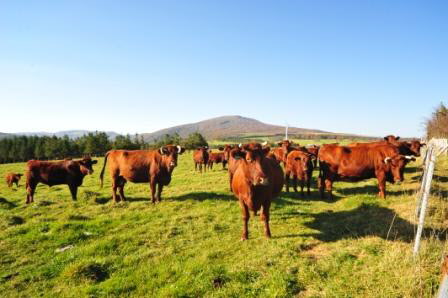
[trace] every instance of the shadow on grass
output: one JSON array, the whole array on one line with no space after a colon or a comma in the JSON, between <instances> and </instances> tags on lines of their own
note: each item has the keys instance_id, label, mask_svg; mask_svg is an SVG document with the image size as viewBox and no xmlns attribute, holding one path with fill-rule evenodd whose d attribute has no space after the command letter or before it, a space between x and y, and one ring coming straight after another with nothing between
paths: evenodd
<instances>
[{"instance_id":1,"label":"shadow on grass","mask_svg":"<svg viewBox=\"0 0 448 298\"><path fill-rule=\"evenodd\" d=\"M279 195L280 196L273 201L280 206L283 205L300 204L300 200L302 203L303 201L307 202L320 201L329 203L333 203L338 201L344 197L342 197L337 195L333 193L333 199L330 199L327 193L325 193L325 198L321 198L319 190L312 190L309 196L305 193L303 196L300 191L298 192L288 192L284 191Z\"/></svg>"},{"instance_id":2,"label":"shadow on grass","mask_svg":"<svg viewBox=\"0 0 448 298\"><path fill-rule=\"evenodd\" d=\"M345 187L338 190L342 193L342 194L347 196L350 195L370 195L377 196L379 191L379 189L377 185L363 185L365 186L351 187ZM386 185L386 197L389 196L396 196L407 195L412 194L415 190L411 189L407 190L390 190Z\"/></svg>"},{"instance_id":3,"label":"shadow on grass","mask_svg":"<svg viewBox=\"0 0 448 298\"><path fill-rule=\"evenodd\" d=\"M364 204L355 209L347 211L333 212L324 212L316 214L308 214L315 219L305 224L308 227L320 231L320 233L301 235L304 236L312 236L319 240L326 242L334 242L342 239L357 238L368 236L377 236L387 240L395 241L412 242L415 236L416 225L400 217L391 209L374 205ZM434 236L440 239L446 239L447 230L437 230L425 228L423 233L424 237Z\"/></svg>"},{"instance_id":4,"label":"shadow on grass","mask_svg":"<svg viewBox=\"0 0 448 298\"><path fill-rule=\"evenodd\" d=\"M217 193L213 192L193 192L185 194L179 196L167 198L170 200L183 201L191 199L197 201L213 200L228 201L235 201L237 200L235 196L234 195Z\"/></svg>"},{"instance_id":5,"label":"shadow on grass","mask_svg":"<svg viewBox=\"0 0 448 298\"><path fill-rule=\"evenodd\" d=\"M18 206L14 203L7 200L6 198L0 197L0 208L5 209L11 209L16 207Z\"/></svg>"},{"instance_id":6,"label":"shadow on grass","mask_svg":"<svg viewBox=\"0 0 448 298\"><path fill-rule=\"evenodd\" d=\"M433 179L437 181L437 182L444 183L448 182L448 178L447 176L433 175Z\"/></svg>"}]
</instances>

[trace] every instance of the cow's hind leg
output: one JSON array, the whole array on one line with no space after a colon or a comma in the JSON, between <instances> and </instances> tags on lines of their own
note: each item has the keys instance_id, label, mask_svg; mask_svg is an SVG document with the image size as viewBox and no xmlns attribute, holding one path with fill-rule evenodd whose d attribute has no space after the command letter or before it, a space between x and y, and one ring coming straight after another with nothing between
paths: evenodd
<instances>
[{"instance_id":1,"label":"cow's hind leg","mask_svg":"<svg viewBox=\"0 0 448 298\"><path fill-rule=\"evenodd\" d=\"M36 186L35 184L27 183L27 196L26 203L28 204L34 202L34 195Z\"/></svg>"},{"instance_id":2,"label":"cow's hind leg","mask_svg":"<svg viewBox=\"0 0 448 298\"><path fill-rule=\"evenodd\" d=\"M119 193L120 199L121 201L125 201L126 199L124 193L124 187L126 183L126 180L121 176L120 175L117 179L117 186Z\"/></svg>"},{"instance_id":3,"label":"cow's hind leg","mask_svg":"<svg viewBox=\"0 0 448 298\"><path fill-rule=\"evenodd\" d=\"M298 177L295 173L293 176L293 186L294 192L298 192L297 187L297 181Z\"/></svg>"},{"instance_id":4,"label":"cow's hind leg","mask_svg":"<svg viewBox=\"0 0 448 298\"><path fill-rule=\"evenodd\" d=\"M156 178L151 178L150 182L151 196L151 200L154 205L156 202L156 184L157 186L155 179Z\"/></svg>"},{"instance_id":5,"label":"cow's hind leg","mask_svg":"<svg viewBox=\"0 0 448 298\"><path fill-rule=\"evenodd\" d=\"M333 200L332 187L333 183L332 180L331 180L327 178L326 180L325 178L325 187L327 191L329 194L330 201L331 200Z\"/></svg>"},{"instance_id":6,"label":"cow's hind leg","mask_svg":"<svg viewBox=\"0 0 448 298\"><path fill-rule=\"evenodd\" d=\"M271 238L271 233L269 224L270 214L270 200L262 205L262 211L260 215L260 219L264 222L264 229L265 235L267 238Z\"/></svg>"}]
</instances>

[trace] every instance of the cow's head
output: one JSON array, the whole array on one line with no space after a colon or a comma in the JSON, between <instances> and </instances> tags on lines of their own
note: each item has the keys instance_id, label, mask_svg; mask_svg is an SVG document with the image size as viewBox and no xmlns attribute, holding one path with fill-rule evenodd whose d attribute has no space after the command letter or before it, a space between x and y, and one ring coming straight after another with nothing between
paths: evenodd
<instances>
[{"instance_id":1,"label":"cow's head","mask_svg":"<svg viewBox=\"0 0 448 298\"><path fill-rule=\"evenodd\" d=\"M223 159L228 162L230 158L230 153L234 148L238 148L238 146L234 146L226 144L225 146L217 148L221 151L223 151L224 155Z\"/></svg>"},{"instance_id":2,"label":"cow's head","mask_svg":"<svg viewBox=\"0 0 448 298\"><path fill-rule=\"evenodd\" d=\"M390 157L385 157L384 162L390 171L393 177L393 181L396 182L401 182L405 179L403 178L404 170L404 169L407 163L411 161L416 161L415 157L406 155L400 155L400 154Z\"/></svg>"},{"instance_id":3,"label":"cow's head","mask_svg":"<svg viewBox=\"0 0 448 298\"><path fill-rule=\"evenodd\" d=\"M245 176L250 183L255 186L261 185L265 186L269 184L268 178L264 170L262 165L264 159L271 149L269 147L265 148L259 143L250 143L242 146L241 153L242 158L241 159L243 164Z\"/></svg>"},{"instance_id":4,"label":"cow's head","mask_svg":"<svg viewBox=\"0 0 448 298\"><path fill-rule=\"evenodd\" d=\"M389 135L388 135L384 137L384 140L391 144L395 145L399 145L398 142L400 138L399 136Z\"/></svg>"},{"instance_id":5,"label":"cow's head","mask_svg":"<svg viewBox=\"0 0 448 298\"><path fill-rule=\"evenodd\" d=\"M86 156L81 160L78 161L80 168L81 171L84 175L91 174L94 172L93 168L93 164L97 164L97 160L92 160L90 156Z\"/></svg>"},{"instance_id":6,"label":"cow's head","mask_svg":"<svg viewBox=\"0 0 448 298\"><path fill-rule=\"evenodd\" d=\"M159 150L160 155L161 154L162 158L162 162L163 166L167 169L169 173L171 173L177 165L177 163L178 155L184 153L186 149L178 145L177 146L173 145L165 145L167 146L162 146Z\"/></svg>"},{"instance_id":7,"label":"cow's head","mask_svg":"<svg viewBox=\"0 0 448 298\"><path fill-rule=\"evenodd\" d=\"M420 151L422 147L426 145L425 143L421 143L421 142L417 140L413 140L410 142L406 142L407 146L408 144L409 149L413 155L417 156L417 157L421 155Z\"/></svg>"},{"instance_id":8,"label":"cow's head","mask_svg":"<svg viewBox=\"0 0 448 298\"><path fill-rule=\"evenodd\" d=\"M301 151L293 151L293 152L289 154L293 154L293 156L292 156L295 162L299 163L303 171L308 171L308 170L312 165L311 161L314 155Z\"/></svg>"}]
</instances>

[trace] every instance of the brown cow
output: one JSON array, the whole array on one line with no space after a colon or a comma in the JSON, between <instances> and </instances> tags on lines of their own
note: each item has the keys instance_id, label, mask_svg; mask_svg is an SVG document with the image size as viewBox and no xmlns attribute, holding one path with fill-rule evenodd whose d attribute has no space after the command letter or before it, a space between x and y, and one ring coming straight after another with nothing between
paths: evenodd
<instances>
[{"instance_id":1,"label":"brown cow","mask_svg":"<svg viewBox=\"0 0 448 298\"><path fill-rule=\"evenodd\" d=\"M293 174L293 188L296 193L297 191L297 179L301 180L300 181L301 191L302 196L304 193L304 186L306 182L307 188L307 194L310 195L310 186L312 177L313 167L313 155L309 153L299 150L293 150L288 154L287 159L285 170L285 182L286 192L289 192L289 185L290 175Z\"/></svg>"},{"instance_id":2,"label":"brown cow","mask_svg":"<svg viewBox=\"0 0 448 298\"><path fill-rule=\"evenodd\" d=\"M77 199L77 188L82 185L83 180L86 175L94 173L92 166L97 163L97 160L93 160L89 157L85 157L80 160L66 160L53 162L36 160L31 160L27 162L26 183L27 196L26 203L34 202L34 194L38 183L42 183L51 186L56 185L67 184L69 187L73 201Z\"/></svg>"},{"instance_id":3,"label":"brown cow","mask_svg":"<svg viewBox=\"0 0 448 298\"><path fill-rule=\"evenodd\" d=\"M390 144L379 144L368 146L351 146L325 145L321 147L318 157L320 166L319 175L319 186L322 198L324 197L324 185L332 198L332 185L334 181L351 181L353 182L376 177L378 180L379 196L385 199L385 193L386 181L393 183L402 181L404 168L409 160L415 160L414 157L401 155L397 147Z\"/></svg>"},{"instance_id":4,"label":"brown cow","mask_svg":"<svg viewBox=\"0 0 448 298\"><path fill-rule=\"evenodd\" d=\"M275 157L276 160L283 163L284 167L286 164L286 160L288 153L292 151L293 149L292 144L294 143L293 142L288 140L284 140L278 143L279 147L273 149L273 153Z\"/></svg>"},{"instance_id":5,"label":"brown cow","mask_svg":"<svg viewBox=\"0 0 448 298\"><path fill-rule=\"evenodd\" d=\"M206 170L206 168L208 164L209 156L208 147L206 146L202 147L198 147L193 153L193 159L195 166L195 171L198 170L202 173L202 165L204 165L204 173Z\"/></svg>"},{"instance_id":6,"label":"brown cow","mask_svg":"<svg viewBox=\"0 0 448 298\"><path fill-rule=\"evenodd\" d=\"M219 164L217 163L222 163L223 168L225 171L226 167L225 169L226 162L224 158L224 152L220 152L214 153L210 150L209 152L209 156L208 163L207 165L208 169L212 170L213 166L214 163Z\"/></svg>"},{"instance_id":7,"label":"brown cow","mask_svg":"<svg viewBox=\"0 0 448 298\"><path fill-rule=\"evenodd\" d=\"M16 184L16 187L19 187L19 182L23 174L18 174L10 172L11 173L7 173L5 177L6 181L7 184L10 189L13 185L14 184Z\"/></svg>"},{"instance_id":8,"label":"brown cow","mask_svg":"<svg viewBox=\"0 0 448 298\"><path fill-rule=\"evenodd\" d=\"M177 165L178 154L181 154L186 150L180 146L166 145L157 150L112 150L106 153L103 167L100 175L101 185L102 187L105 167L109 159L109 171L112 181L112 195L115 202L126 200L124 193L124 187L127 181L138 183L150 183L152 203L161 201L162 188L170 183L173 170ZM119 199L117 199L117 188L119 192ZM157 187L157 195L156 192L156 185Z\"/></svg>"},{"instance_id":9,"label":"brown cow","mask_svg":"<svg viewBox=\"0 0 448 298\"><path fill-rule=\"evenodd\" d=\"M278 162L265 156L269 152L269 148L264 148L259 144L244 145L240 153L244 156L235 159L236 170L235 170L231 184L232 189L239 202L242 212L243 225L242 240L248 240L248 222L250 217L249 210L253 210L254 214L261 208L260 218L264 223L265 236L270 239L271 235L269 224L269 213L271 202L274 198L278 196L282 189L284 180L283 176L283 172ZM234 159L237 155L233 154Z\"/></svg>"},{"instance_id":10,"label":"brown cow","mask_svg":"<svg viewBox=\"0 0 448 298\"><path fill-rule=\"evenodd\" d=\"M384 140L364 143L358 142L349 144L348 146L369 145L383 144L386 143L396 146L399 150L401 155L407 155L420 156L421 147L425 146L427 144L421 142L417 140L413 140L409 142L403 141L399 141L400 137L398 136L396 137L392 135L387 135L389 136L384 137Z\"/></svg>"}]
</instances>

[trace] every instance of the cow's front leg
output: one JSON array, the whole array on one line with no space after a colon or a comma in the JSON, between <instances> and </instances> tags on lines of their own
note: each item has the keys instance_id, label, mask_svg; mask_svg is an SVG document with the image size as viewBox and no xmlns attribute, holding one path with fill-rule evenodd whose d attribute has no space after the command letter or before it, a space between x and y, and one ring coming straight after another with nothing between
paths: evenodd
<instances>
[{"instance_id":1,"label":"cow's front leg","mask_svg":"<svg viewBox=\"0 0 448 298\"><path fill-rule=\"evenodd\" d=\"M72 200L76 201L77 199L77 190L78 186L71 184L70 183L69 187L72 198Z\"/></svg>"},{"instance_id":2,"label":"cow's front leg","mask_svg":"<svg viewBox=\"0 0 448 298\"><path fill-rule=\"evenodd\" d=\"M162 200L161 195L163 189L163 185L160 183L158 183L157 186L157 195L156 197L158 202L160 202Z\"/></svg>"},{"instance_id":3,"label":"cow's front leg","mask_svg":"<svg viewBox=\"0 0 448 298\"><path fill-rule=\"evenodd\" d=\"M378 181L379 193L378 192L379 197L384 198L386 197L386 192L385 194L386 188L386 178L384 173L376 173Z\"/></svg>"},{"instance_id":4,"label":"cow's front leg","mask_svg":"<svg viewBox=\"0 0 448 298\"><path fill-rule=\"evenodd\" d=\"M242 212L243 228L241 240L247 240L248 238L248 223L250 216L248 208L246 204L241 200L240 201L240 205Z\"/></svg>"},{"instance_id":5,"label":"cow's front leg","mask_svg":"<svg viewBox=\"0 0 448 298\"><path fill-rule=\"evenodd\" d=\"M156 191L156 183L155 178L151 178L150 183L151 195L152 203L155 204L156 202L156 195L155 197Z\"/></svg>"}]
</instances>

